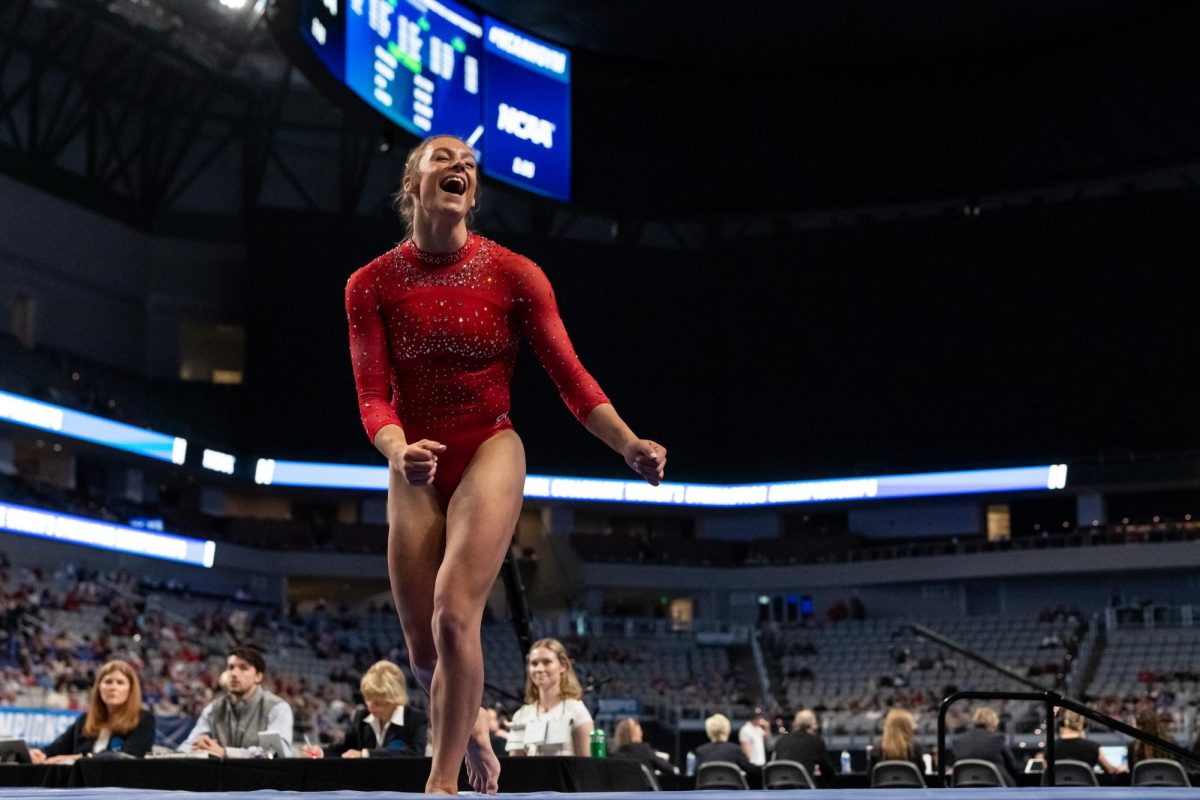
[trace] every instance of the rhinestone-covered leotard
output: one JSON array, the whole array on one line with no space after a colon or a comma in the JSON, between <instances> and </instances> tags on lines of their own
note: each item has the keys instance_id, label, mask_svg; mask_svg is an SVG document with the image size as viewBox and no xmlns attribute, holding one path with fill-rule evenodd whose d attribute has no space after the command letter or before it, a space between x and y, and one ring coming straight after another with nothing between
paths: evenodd
<instances>
[{"instance_id":1,"label":"rhinestone-covered leotard","mask_svg":"<svg viewBox=\"0 0 1200 800\"><path fill-rule=\"evenodd\" d=\"M424 255L409 239L357 271L348 280L345 297L353 368L362 422L371 441L385 424L401 425L410 443L426 438L448 445L439 457L433 484L448 501L479 444L500 431L510 428L510 386L521 338L527 340L573 414L584 424L593 408L609 400L579 361L561 321L549 280L533 262L479 235L470 235L462 250L450 257Z\"/></svg>"}]
</instances>

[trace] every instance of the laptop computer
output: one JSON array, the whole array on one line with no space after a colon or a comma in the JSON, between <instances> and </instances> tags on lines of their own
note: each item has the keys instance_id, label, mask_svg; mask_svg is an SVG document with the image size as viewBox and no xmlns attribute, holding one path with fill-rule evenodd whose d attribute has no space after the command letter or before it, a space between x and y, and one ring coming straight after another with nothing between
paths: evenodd
<instances>
[{"instance_id":1,"label":"laptop computer","mask_svg":"<svg viewBox=\"0 0 1200 800\"><path fill-rule=\"evenodd\" d=\"M7 763L30 764L32 761L27 743L24 739L9 738L5 739L0 739L0 763Z\"/></svg>"},{"instance_id":2,"label":"laptop computer","mask_svg":"<svg viewBox=\"0 0 1200 800\"><path fill-rule=\"evenodd\" d=\"M1107 746L1101 746L1100 750L1108 762L1119 768L1123 766L1128 766L1128 750L1126 745L1109 745Z\"/></svg>"}]
</instances>

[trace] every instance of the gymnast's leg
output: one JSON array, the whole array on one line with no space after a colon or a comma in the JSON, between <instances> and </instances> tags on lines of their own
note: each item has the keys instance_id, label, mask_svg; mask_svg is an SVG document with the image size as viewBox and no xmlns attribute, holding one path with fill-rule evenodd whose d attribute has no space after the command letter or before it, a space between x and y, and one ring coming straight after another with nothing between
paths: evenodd
<instances>
[{"instance_id":1,"label":"gymnast's leg","mask_svg":"<svg viewBox=\"0 0 1200 800\"><path fill-rule=\"evenodd\" d=\"M426 692L430 690L437 661L437 654L432 628L436 576L441 564L445 547L445 517L440 496L432 486L410 486L401 472L390 470L388 500L388 570L394 600L403 631L414 676ZM430 728L436 733L438 729L437 708L430 705Z\"/></svg>"},{"instance_id":2,"label":"gymnast's leg","mask_svg":"<svg viewBox=\"0 0 1200 800\"><path fill-rule=\"evenodd\" d=\"M524 446L515 431L505 430L480 444L451 499L446 512L445 549L434 590L433 632L438 656L431 687L431 708L437 708L432 769L426 793L455 793L460 765L465 755L472 785L477 791L496 792L500 766L490 744L486 716L480 707L483 691L484 667L480 636L480 628L485 604L509 547L522 504L525 473Z\"/></svg>"}]
</instances>

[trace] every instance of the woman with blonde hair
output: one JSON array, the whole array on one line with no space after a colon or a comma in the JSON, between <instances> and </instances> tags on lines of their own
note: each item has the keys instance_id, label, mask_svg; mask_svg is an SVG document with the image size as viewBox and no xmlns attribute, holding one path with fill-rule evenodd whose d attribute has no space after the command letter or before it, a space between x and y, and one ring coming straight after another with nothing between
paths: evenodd
<instances>
[{"instance_id":1,"label":"woman with blonde hair","mask_svg":"<svg viewBox=\"0 0 1200 800\"><path fill-rule=\"evenodd\" d=\"M526 703L512 717L506 749L510 755L535 755L590 756L589 739L593 729L593 721L590 713L582 701L582 688L575 673L573 663L560 641L546 637L534 643L528 654L525 694Z\"/></svg>"},{"instance_id":2,"label":"woman with blonde hair","mask_svg":"<svg viewBox=\"0 0 1200 800\"><path fill-rule=\"evenodd\" d=\"M731 762L737 764L752 781L759 781L761 774L761 768L752 764L739 745L729 741L731 730L731 722L725 715L717 713L705 719L705 731L710 741L697 747L694 752L695 756L695 767L697 771L702 764L710 762Z\"/></svg>"},{"instance_id":3,"label":"woman with blonde hair","mask_svg":"<svg viewBox=\"0 0 1200 800\"><path fill-rule=\"evenodd\" d=\"M344 733L343 742L323 748L316 745L305 745L301 750L302 755L312 758L339 756L343 758L420 757L425 755L428 732L428 717L419 710L409 707L405 675L399 666L387 660L381 660L372 665L360 679L360 689L365 705L356 710Z\"/></svg>"},{"instance_id":4,"label":"woman with blonde hair","mask_svg":"<svg viewBox=\"0 0 1200 800\"><path fill-rule=\"evenodd\" d=\"M143 708L140 682L134 668L125 661L113 660L106 663L97 671L86 713L77 718L74 724L45 749L31 749L30 754L33 762L50 764L71 763L85 755L96 755L107 752L124 754L128 756L143 757L153 747L156 733L154 716L148 710Z\"/></svg>"},{"instance_id":5,"label":"woman with blonde hair","mask_svg":"<svg viewBox=\"0 0 1200 800\"><path fill-rule=\"evenodd\" d=\"M915 764L924 773L925 767L921 749L915 735L915 717L910 711L900 708L891 708L884 718L882 736L876 740L872 755L872 762L891 760L908 761Z\"/></svg>"},{"instance_id":6,"label":"woman with blonde hair","mask_svg":"<svg viewBox=\"0 0 1200 800\"><path fill-rule=\"evenodd\" d=\"M1079 713L1069 710L1063 710L1058 739L1055 745L1055 757L1057 761L1072 760L1083 762L1094 768L1099 764L1109 775L1127 771L1125 765L1116 765L1109 761L1097 743L1087 738L1084 718Z\"/></svg>"}]
</instances>

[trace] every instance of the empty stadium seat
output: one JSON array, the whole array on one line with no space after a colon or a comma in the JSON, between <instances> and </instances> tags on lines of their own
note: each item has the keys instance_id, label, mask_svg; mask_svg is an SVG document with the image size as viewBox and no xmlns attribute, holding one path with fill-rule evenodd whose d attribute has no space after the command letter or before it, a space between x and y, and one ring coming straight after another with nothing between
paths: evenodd
<instances>
[{"instance_id":1,"label":"empty stadium seat","mask_svg":"<svg viewBox=\"0 0 1200 800\"><path fill-rule=\"evenodd\" d=\"M1132 769L1131 786L1191 786L1190 780L1184 768L1179 762L1169 759L1146 759L1136 763Z\"/></svg>"}]
</instances>

